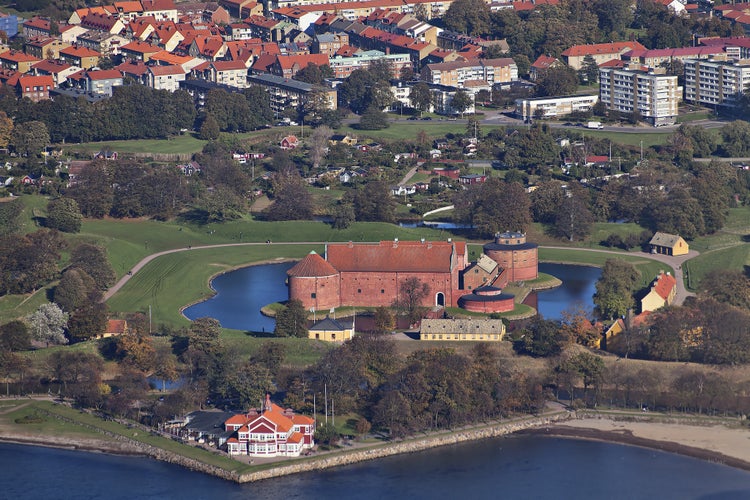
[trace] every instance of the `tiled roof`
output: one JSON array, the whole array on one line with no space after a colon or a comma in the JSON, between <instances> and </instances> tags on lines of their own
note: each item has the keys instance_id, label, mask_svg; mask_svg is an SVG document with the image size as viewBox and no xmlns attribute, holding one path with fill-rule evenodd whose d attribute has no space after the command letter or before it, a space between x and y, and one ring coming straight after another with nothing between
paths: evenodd
<instances>
[{"instance_id":1,"label":"tiled roof","mask_svg":"<svg viewBox=\"0 0 750 500\"><path fill-rule=\"evenodd\" d=\"M353 328L352 320L345 321L343 320L340 321L327 317L326 318L316 323L309 328L310 331L344 331Z\"/></svg>"},{"instance_id":2,"label":"tiled roof","mask_svg":"<svg viewBox=\"0 0 750 500\"><path fill-rule=\"evenodd\" d=\"M106 333L121 334L125 332L127 324L126 320L116 319L111 319L107 321L107 326Z\"/></svg>"},{"instance_id":3,"label":"tiled roof","mask_svg":"<svg viewBox=\"0 0 750 500\"><path fill-rule=\"evenodd\" d=\"M576 45L569 48L562 52L562 56L574 57L603 54L614 54L621 53L627 50L646 50L646 47L636 41L626 41L624 42L617 42L583 45Z\"/></svg>"},{"instance_id":4,"label":"tiled roof","mask_svg":"<svg viewBox=\"0 0 750 500\"><path fill-rule=\"evenodd\" d=\"M67 47L67 48L60 50L60 54L75 57L100 57L101 55L100 53L91 49L84 47Z\"/></svg>"},{"instance_id":5,"label":"tiled roof","mask_svg":"<svg viewBox=\"0 0 750 500\"><path fill-rule=\"evenodd\" d=\"M30 87L37 86L46 87L44 86L54 87L54 82L52 76L47 75L37 76L23 75L18 77L18 83L23 87Z\"/></svg>"},{"instance_id":6,"label":"tiled roof","mask_svg":"<svg viewBox=\"0 0 750 500\"><path fill-rule=\"evenodd\" d=\"M661 232L656 232L648 244L667 247L671 248L675 246L680 238L680 236Z\"/></svg>"},{"instance_id":7,"label":"tiled roof","mask_svg":"<svg viewBox=\"0 0 750 500\"><path fill-rule=\"evenodd\" d=\"M109 70L102 70L88 71L87 74L88 78L95 81L100 80L119 79L123 78L121 72L115 69Z\"/></svg>"},{"instance_id":8,"label":"tiled roof","mask_svg":"<svg viewBox=\"0 0 750 500\"><path fill-rule=\"evenodd\" d=\"M659 296L665 300L668 299L672 291L676 286L676 280L671 274L661 272L654 282L652 288Z\"/></svg>"},{"instance_id":9,"label":"tiled roof","mask_svg":"<svg viewBox=\"0 0 750 500\"><path fill-rule=\"evenodd\" d=\"M173 75L186 74L185 70L179 65L164 65L160 66L150 66L149 71L155 76Z\"/></svg>"},{"instance_id":10,"label":"tiled roof","mask_svg":"<svg viewBox=\"0 0 750 500\"><path fill-rule=\"evenodd\" d=\"M9 50L0 54L0 58L4 60L18 62L26 62L39 61L39 59L35 57L28 55L23 52L13 50Z\"/></svg>"},{"instance_id":11,"label":"tiled roof","mask_svg":"<svg viewBox=\"0 0 750 500\"><path fill-rule=\"evenodd\" d=\"M291 69L296 65L300 68L305 68L310 63L319 66L321 66L329 64L329 59L327 54L303 54L299 55L278 55L277 58L279 65L283 70L287 69Z\"/></svg>"},{"instance_id":12,"label":"tiled roof","mask_svg":"<svg viewBox=\"0 0 750 500\"><path fill-rule=\"evenodd\" d=\"M342 272L368 271L373 272L450 272L454 250L454 245L449 242L414 242L382 241L377 244L329 244L327 252L328 262L336 269Z\"/></svg>"},{"instance_id":13,"label":"tiled roof","mask_svg":"<svg viewBox=\"0 0 750 500\"><path fill-rule=\"evenodd\" d=\"M289 270L287 272L288 276L298 277L323 277L336 275L338 272L333 266L319 255L313 251Z\"/></svg>"}]
</instances>

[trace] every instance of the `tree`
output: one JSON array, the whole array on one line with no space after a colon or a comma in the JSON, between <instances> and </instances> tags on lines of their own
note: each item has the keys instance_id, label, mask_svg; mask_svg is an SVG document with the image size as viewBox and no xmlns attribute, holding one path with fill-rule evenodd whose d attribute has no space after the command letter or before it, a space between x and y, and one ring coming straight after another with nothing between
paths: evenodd
<instances>
[{"instance_id":1,"label":"tree","mask_svg":"<svg viewBox=\"0 0 750 500\"><path fill-rule=\"evenodd\" d=\"M746 310L750 310L750 278L744 272L728 269L720 269L711 271L704 276L700 283L700 288L702 292L720 303L732 305Z\"/></svg>"},{"instance_id":2,"label":"tree","mask_svg":"<svg viewBox=\"0 0 750 500\"><path fill-rule=\"evenodd\" d=\"M534 222L549 223L554 222L561 206L565 198L565 191L562 186L561 182L550 180L539 183L537 189L533 191L530 195L531 208Z\"/></svg>"},{"instance_id":3,"label":"tree","mask_svg":"<svg viewBox=\"0 0 750 500\"><path fill-rule=\"evenodd\" d=\"M77 268L82 270L93 279L96 286L99 290L106 290L115 283L116 276L114 270L109 262L105 249L99 246L86 243L82 243L73 249L70 257L69 268Z\"/></svg>"},{"instance_id":4,"label":"tree","mask_svg":"<svg viewBox=\"0 0 750 500\"><path fill-rule=\"evenodd\" d=\"M157 354L151 337L148 332L141 329L132 329L128 333L121 335L117 338L117 352L124 362L136 368L145 373L147 373L158 367L157 360ZM161 360L165 360L164 355Z\"/></svg>"},{"instance_id":5,"label":"tree","mask_svg":"<svg viewBox=\"0 0 750 500\"><path fill-rule=\"evenodd\" d=\"M395 221L395 202L389 191L388 184L378 181L371 181L363 186L358 186L356 190L346 192L341 201L352 204L357 221L368 221L391 222Z\"/></svg>"},{"instance_id":6,"label":"tree","mask_svg":"<svg viewBox=\"0 0 750 500\"><path fill-rule=\"evenodd\" d=\"M94 290L89 293L86 301L72 312L68 321L68 332L71 337L78 340L85 340L97 337L106 331L108 312L107 306L102 300L102 295L100 290Z\"/></svg>"},{"instance_id":7,"label":"tree","mask_svg":"<svg viewBox=\"0 0 750 500\"><path fill-rule=\"evenodd\" d=\"M429 86L426 82L420 82L412 86L409 98L411 105L421 113L430 109L430 105L432 104L432 95Z\"/></svg>"},{"instance_id":8,"label":"tree","mask_svg":"<svg viewBox=\"0 0 750 500\"><path fill-rule=\"evenodd\" d=\"M358 128L362 130L381 130L389 127L390 125L386 114L379 109L377 106L371 105L362 115L358 124Z\"/></svg>"},{"instance_id":9,"label":"tree","mask_svg":"<svg viewBox=\"0 0 750 500\"><path fill-rule=\"evenodd\" d=\"M7 116L7 115L4 111L0 111L0 148L7 148L11 142L13 138L13 120Z\"/></svg>"},{"instance_id":10,"label":"tree","mask_svg":"<svg viewBox=\"0 0 750 500\"><path fill-rule=\"evenodd\" d=\"M514 350L520 354L526 354L535 357L546 357L557 355L562 350L562 346L568 341L567 336L558 323L550 320L545 320L538 315L520 330L513 343Z\"/></svg>"},{"instance_id":11,"label":"tree","mask_svg":"<svg viewBox=\"0 0 750 500\"><path fill-rule=\"evenodd\" d=\"M403 281L399 287L399 293L394 303L394 307L398 310L406 314L411 324L415 323L424 316L425 308L423 304L430 290L429 285L416 277L411 277Z\"/></svg>"},{"instance_id":12,"label":"tree","mask_svg":"<svg viewBox=\"0 0 750 500\"><path fill-rule=\"evenodd\" d=\"M589 54L584 57L583 65L579 73L582 77L581 80L590 85L595 83L598 81L599 71L598 65L592 55Z\"/></svg>"},{"instance_id":13,"label":"tree","mask_svg":"<svg viewBox=\"0 0 750 500\"><path fill-rule=\"evenodd\" d=\"M188 332L188 342L189 348L213 356L217 355L221 350L222 346L220 338L221 326L219 322L214 318L202 317L196 319L192 322Z\"/></svg>"},{"instance_id":14,"label":"tree","mask_svg":"<svg viewBox=\"0 0 750 500\"><path fill-rule=\"evenodd\" d=\"M247 207L244 199L240 196L232 189L224 185L219 185L212 190L205 192L201 199L197 205L202 212L205 223L218 222L224 222L239 219L246 213Z\"/></svg>"},{"instance_id":15,"label":"tree","mask_svg":"<svg viewBox=\"0 0 750 500\"><path fill-rule=\"evenodd\" d=\"M68 344L68 340L64 334L68 319L68 314L64 312L55 303L45 303L40 306L38 310L26 318L33 339L45 343L46 346L52 345Z\"/></svg>"},{"instance_id":16,"label":"tree","mask_svg":"<svg viewBox=\"0 0 750 500\"><path fill-rule=\"evenodd\" d=\"M63 232L70 233L76 233L80 232L82 217L77 202L71 198L57 198L50 201L47 206L47 211L46 226L52 229L56 229Z\"/></svg>"},{"instance_id":17,"label":"tree","mask_svg":"<svg viewBox=\"0 0 750 500\"><path fill-rule=\"evenodd\" d=\"M464 112L468 110L472 106L474 102L472 96L465 91L461 90L457 90L454 94L452 98L450 103L450 107L454 112L459 113L463 117Z\"/></svg>"},{"instance_id":18,"label":"tree","mask_svg":"<svg viewBox=\"0 0 750 500\"><path fill-rule=\"evenodd\" d=\"M295 74L294 79L300 81L316 85L323 85L325 77L326 78L334 77L333 72L329 65L318 66L313 63L308 63L308 65L300 70Z\"/></svg>"},{"instance_id":19,"label":"tree","mask_svg":"<svg viewBox=\"0 0 750 500\"><path fill-rule=\"evenodd\" d=\"M114 196L114 191L111 173L109 166L104 160L97 160L83 167L74 184L66 191L66 195L75 199L82 214L86 217L101 218L110 213Z\"/></svg>"},{"instance_id":20,"label":"tree","mask_svg":"<svg viewBox=\"0 0 750 500\"><path fill-rule=\"evenodd\" d=\"M374 311L374 326L375 332L383 334L391 332L395 325L395 319L390 309L381 305Z\"/></svg>"},{"instance_id":21,"label":"tree","mask_svg":"<svg viewBox=\"0 0 750 500\"><path fill-rule=\"evenodd\" d=\"M482 184L475 185L455 196L453 201L455 206L454 215L457 221L474 224L477 233L483 237L492 237L496 233L510 230L524 232L531 222L529 197L522 185L515 182L508 183L496 177L492 177Z\"/></svg>"},{"instance_id":22,"label":"tree","mask_svg":"<svg viewBox=\"0 0 750 500\"><path fill-rule=\"evenodd\" d=\"M356 219L354 208L350 202L346 202L340 199L339 201L334 209L332 227L335 229L347 229Z\"/></svg>"},{"instance_id":23,"label":"tree","mask_svg":"<svg viewBox=\"0 0 750 500\"><path fill-rule=\"evenodd\" d=\"M220 135L220 127L218 122L215 117L211 114L207 114L203 120L200 129L199 134L199 138L205 140L209 140L209 141L218 139Z\"/></svg>"},{"instance_id":24,"label":"tree","mask_svg":"<svg viewBox=\"0 0 750 500\"><path fill-rule=\"evenodd\" d=\"M314 129L308 141L309 155L313 168L317 169L320 165L321 160L324 158L326 153L328 144L333 132L331 128L324 125L322 125Z\"/></svg>"},{"instance_id":25,"label":"tree","mask_svg":"<svg viewBox=\"0 0 750 500\"><path fill-rule=\"evenodd\" d=\"M50 136L46 124L40 121L30 121L17 126L13 129L11 141L16 151L27 156L39 155L50 142Z\"/></svg>"},{"instance_id":26,"label":"tree","mask_svg":"<svg viewBox=\"0 0 750 500\"><path fill-rule=\"evenodd\" d=\"M736 120L723 126L720 131L723 141L723 148L728 156L733 157L741 157L750 155L750 123L740 120Z\"/></svg>"},{"instance_id":27,"label":"tree","mask_svg":"<svg viewBox=\"0 0 750 500\"><path fill-rule=\"evenodd\" d=\"M0 204L0 237L12 234L18 232L21 228L21 216L24 210L24 203L20 197L15 197L17 198L8 200Z\"/></svg>"},{"instance_id":28,"label":"tree","mask_svg":"<svg viewBox=\"0 0 750 500\"><path fill-rule=\"evenodd\" d=\"M46 229L41 229L23 236L7 235L0 239L0 293L25 293L33 291L47 284L58 277L58 262L61 256L60 252L66 247L66 242L58 231Z\"/></svg>"},{"instance_id":29,"label":"tree","mask_svg":"<svg viewBox=\"0 0 750 500\"><path fill-rule=\"evenodd\" d=\"M276 323L274 332L276 336L283 337L294 337L305 338L308 336L307 325L307 311L300 300L295 299L288 301L285 308L280 310L276 316Z\"/></svg>"},{"instance_id":30,"label":"tree","mask_svg":"<svg viewBox=\"0 0 750 500\"><path fill-rule=\"evenodd\" d=\"M310 219L313 214L313 200L311 195L304 180L295 169L289 169L281 172L277 172L272 175L271 180L273 200L273 204L266 209L265 213L269 220L301 220Z\"/></svg>"},{"instance_id":31,"label":"tree","mask_svg":"<svg viewBox=\"0 0 750 500\"><path fill-rule=\"evenodd\" d=\"M267 368L273 377L277 376L286 358L287 352L287 346L279 342L271 341L267 341L260 345L251 358L251 363L258 363Z\"/></svg>"},{"instance_id":32,"label":"tree","mask_svg":"<svg viewBox=\"0 0 750 500\"><path fill-rule=\"evenodd\" d=\"M572 195L564 198L561 203L555 216L555 231L558 236L566 238L571 242L583 239L590 234L594 219L586 203L580 196Z\"/></svg>"},{"instance_id":33,"label":"tree","mask_svg":"<svg viewBox=\"0 0 750 500\"><path fill-rule=\"evenodd\" d=\"M93 279L83 270L77 267L70 267L63 273L59 283L55 288L53 297L55 303L59 305L63 310L69 313L83 306L87 300L91 291L97 289L97 286Z\"/></svg>"},{"instance_id":34,"label":"tree","mask_svg":"<svg viewBox=\"0 0 750 500\"><path fill-rule=\"evenodd\" d=\"M450 6L443 19L447 29L472 36L479 36L489 33L490 25L490 12L489 5L482 0L455 0Z\"/></svg>"},{"instance_id":35,"label":"tree","mask_svg":"<svg viewBox=\"0 0 750 500\"><path fill-rule=\"evenodd\" d=\"M9 351L22 351L27 350L31 347L30 340L30 333L27 324L19 320L14 320L0 326L0 351L6 350Z\"/></svg>"},{"instance_id":36,"label":"tree","mask_svg":"<svg viewBox=\"0 0 750 500\"><path fill-rule=\"evenodd\" d=\"M608 259L605 263L601 276L596 285L596 290L593 301L600 316L607 319L612 319L624 316L630 308L634 306L633 294L640 279L640 273L631 263L618 259Z\"/></svg>"},{"instance_id":37,"label":"tree","mask_svg":"<svg viewBox=\"0 0 750 500\"><path fill-rule=\"evenodd\" d=\"M575 93L578 83L578 79L574 69L567 67L553 67L546 70L541 78L537 82L537 96L540 97L568 95Z\"/></svg>"}]
</instances>

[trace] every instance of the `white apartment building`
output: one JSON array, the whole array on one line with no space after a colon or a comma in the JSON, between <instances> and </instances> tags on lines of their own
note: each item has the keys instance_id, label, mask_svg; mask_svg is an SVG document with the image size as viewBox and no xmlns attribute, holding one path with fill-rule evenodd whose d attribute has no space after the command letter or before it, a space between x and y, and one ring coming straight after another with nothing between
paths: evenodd
<instances>
[{"instance_id":1,"label":"white apartment building","mask_svg":"<svg viewBox=\"0 0 750 500\"><path fill-rule=\"evenodd\" d=\"M750 60L734 61L688 60L684 62L685 88L685 101L710 106L735 106L738 99L741 95L750 92Z\"/></svg>"},{"instance_id":2,"label":"white apartment building","mask_svg":"<svg viewBox=\"0 0 750 500\"><path fill-rule=\"evenodd\" d=\"M517 66L512 58L498 58L496 59L473 59L462 61L458 60L444 63L428 64L422 71L421 79L429 83L462 88L465 81L483 81L490 85L518 80L518 70Z\"/></svg>"},{"instance_id":3,"label":"white apartment building","mask_svg":"<svg viewBox=\"0 0 750 500\"><path fill-rule=\"evenodd\" d=\"M565 116L575 112L585 112L590 111L599 99L599 95L576 95L574 96L548 97L539 98L519 99L515 101L516 108L515 113L517 117L523 119L524 121L538 117L545 118L551 118Z\"/></svg>"},{"instance_id":4,"label":"white apartment building","mask_svg":"<svg viewBox=\"0 0 750 500\"><path fill-rule=\"evenodd\" d=\"M670 76L650 71L608 68L600 68L600 100L609 109L626 113L638 112L642 118L655 126L673 125L676 120L681 92L677 82L677 76Z\"/></svg>"}]
</instances>

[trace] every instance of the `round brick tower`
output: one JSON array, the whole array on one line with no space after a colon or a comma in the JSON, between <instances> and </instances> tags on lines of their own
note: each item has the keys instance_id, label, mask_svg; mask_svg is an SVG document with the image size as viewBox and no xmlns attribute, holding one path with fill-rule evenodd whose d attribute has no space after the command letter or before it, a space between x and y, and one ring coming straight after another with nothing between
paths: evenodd
<instances>
[{"instance_id":1,"label":"round brick tower","mask_svg":"<svg viewBox=\"0 0 750 500\"><path fill-rule=\"evenodd\" d=\"M313 251L287 271L290 300L295 299L300 300L306 309L327 310L340 306L340 279L339 272L328 262L315 252Z\"/></svg>"},{"instance_id":2,"label":"round brick tower","mask_svg":"<svg viewBox=\"0 0 750 500\"><path fill-rule=\"evenodd\" d=\"M509 282L530 280L538 278L538 245L526 242L526 234L518 232L504 232L496 235L494 242L485 244L483 248L484 253L500 265L507 273Z\"/></svg>"}]
</instances>

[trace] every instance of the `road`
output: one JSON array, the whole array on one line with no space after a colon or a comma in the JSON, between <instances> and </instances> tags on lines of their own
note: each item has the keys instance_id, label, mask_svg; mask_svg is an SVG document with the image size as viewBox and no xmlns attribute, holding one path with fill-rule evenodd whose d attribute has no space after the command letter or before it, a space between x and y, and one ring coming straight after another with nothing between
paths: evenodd
<instances>
[{"instance_id":1,"label":"road","mask_svg":"<svg viewBox=\"0 0 750 500\"><path fill-rule=\"evenodd\" d=\"M658 254L653 254L644 252L626 253L607 250L549 246L540 248L588 251L606 253L620 256L624 255L637 256L665 263L674 269L677 283L677 292L674 303L676 305L681 305L687 297L695 295L685 290L683 277L682 264L686 261L697 256L699 252L692 250L686 255L676 257ZM155 253L145 257L140 261L114 285L104 293L103 301L106 301L116 293L136 274L148 263L159 257L173 253L212 248L243 246L273 245L275 243L251 242L249 243L232 243L173 249ZM283 242L278 245L305 245L309 246L326 244L328 242Z\"/></svg>"}]
</instances>

